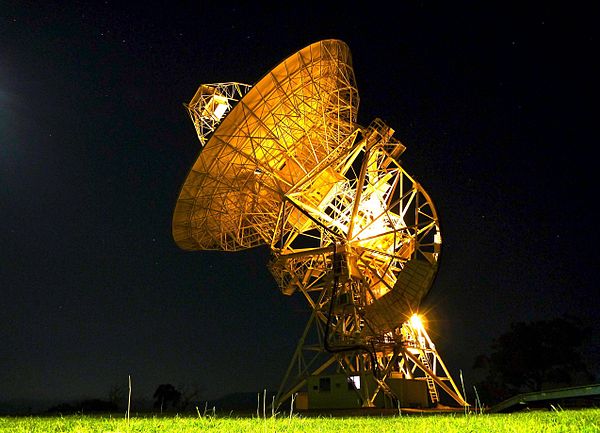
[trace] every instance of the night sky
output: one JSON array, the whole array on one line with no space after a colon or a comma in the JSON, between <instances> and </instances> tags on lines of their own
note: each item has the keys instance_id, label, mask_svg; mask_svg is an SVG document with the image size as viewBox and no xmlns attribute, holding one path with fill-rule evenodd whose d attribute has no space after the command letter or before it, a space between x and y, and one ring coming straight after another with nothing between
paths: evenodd
<instances>
[{"instance_id":1,"label":"night sky","mask_svg":"<svg viewBox=\"0 0 600 433\"><path fill-rule=\"evenodd\" d=\"M438 209L444 242L439 273L425 305L432 337L453 376L462 370L468 383L477 377L472 368L475 355L488 352L493 339L508 330L511 322L550 319L571 313L596 330L587 352L598 357L599 214L597 210L597 70L591 65L599 50L593 11L567 3L555 7L507 2L440 5L430 2L403 2L394 9L303 3L298 7L229 2L59 2L1 1L0 12L0 401L14 398L67 400L85 397L106 398L112 386L127 387L128 374L132 377L134 398L150 398L159 383L198 387L206 399L233 392L277 389L309 313L304 298L282 296L266 267L267 248L235 253L181 251L171 237L171 217L180 188L201 147L182 103L189 101L200 84L231 81L253 84L287 56L320 39L339 38L350 46L360 96L359 121L364 126L380 116L408 148L402 156L403 167L423 184Z\"/></svg>"}]
</instances>

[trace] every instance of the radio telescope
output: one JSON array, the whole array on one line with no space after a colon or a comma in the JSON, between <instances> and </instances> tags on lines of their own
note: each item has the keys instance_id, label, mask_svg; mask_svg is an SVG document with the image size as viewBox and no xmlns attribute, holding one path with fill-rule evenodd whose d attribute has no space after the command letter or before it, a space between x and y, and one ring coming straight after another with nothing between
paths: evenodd
<instances>
[{"instance_id":1,"label":"radio telescope","mask_svg":"<svg viewBox=\"0 0 600 433\"><path fill-rule=\"evenodd\" d=\"M421 185L401 166L398 158L406 148L393 135L394 131L378 118L365 127L357 123L359 97L348 46L340 40L323 40L307 46L280 63L253 86L234 82L202 84L186 106L203 148L182 186L173 217L172 230L175 243L184 250L238 251L263 245L270 247L271 257L268 267L284 295L300 294L307 300L310 316L276 397L277 406L292 397L301 408L391 407L403 406L432 407L439 403L442 392L463 407L467 404L453 381L418 315L419 304L428 293L437 271L441 245L439 221L433 202Z\"/></svg>"}]
</instances>

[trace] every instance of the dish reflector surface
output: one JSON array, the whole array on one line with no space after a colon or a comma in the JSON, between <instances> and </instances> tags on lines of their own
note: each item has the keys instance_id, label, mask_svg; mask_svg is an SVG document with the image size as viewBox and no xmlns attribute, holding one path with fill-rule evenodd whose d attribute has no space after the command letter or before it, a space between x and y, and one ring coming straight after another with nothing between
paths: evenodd
<instances>
[{"instance_id":1,"label":"dish reflector surface","mask_svg":"<svg viewBox=\"0 0 600 433\"><path fill-rule=\"evenodd\" d=\"M279 209L285 193L306 175L355 130L359 99L352 67L350 52L346 44L338 40L324 40L308 46L283 61L254 85L223 119L202 150L183 185L175 208L172 227L174 240L184 250L214 250L235 251L270 243L275 235Z\"/></svg>"}]
</instances>

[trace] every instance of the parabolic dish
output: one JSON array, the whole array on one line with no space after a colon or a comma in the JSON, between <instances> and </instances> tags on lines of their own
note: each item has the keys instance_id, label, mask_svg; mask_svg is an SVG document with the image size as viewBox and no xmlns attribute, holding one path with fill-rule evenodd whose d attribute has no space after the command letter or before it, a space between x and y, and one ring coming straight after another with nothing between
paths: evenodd
<instances>
[{"instance_id":1,"label":"parabolic dish","mask_svg":"<svg viewBox=\"0 0 600 433\"><path fill-rule=\"evenodd\" d=\"M344 42L337 40L324 40L308 46L286 59L268 73L248 91L223 119L202 150L185 181L176 204L172 226L173 237L178 246L186 250L215 250L234 251L271 243L273 237L283 195L354 131L359 101L349 49Z\"/></svg>"}]
</instances>

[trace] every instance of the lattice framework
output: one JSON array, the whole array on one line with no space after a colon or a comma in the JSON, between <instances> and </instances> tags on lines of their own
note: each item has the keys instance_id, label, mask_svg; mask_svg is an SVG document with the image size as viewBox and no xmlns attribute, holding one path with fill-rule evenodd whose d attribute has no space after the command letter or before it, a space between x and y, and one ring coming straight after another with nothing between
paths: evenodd
<instances>
[{"instance_id":1,"label":"lattice framework","mask_svg":"<svg viewBox=\"0 0 600 433\"><path fill-rule=\"evenodd\" d=\"M359 99L349 49L341 41L327 40L308 46L279 64L254 86L237 83L203 84L187 106L203 148L182 188L173 219L173 236L183 249L235 251L267 244L273 253L268 267L284 294L302 293L311 309L311 317L278 393L278 404L304 385L307 377L334 369L349 374L373 375L378 386L360 391L364 406L372 405L379 393L397 399L384 380L393 373L413 378L419 370L435 404L438 385L461 405L467 405L445 369L439 374L435 366L443 364L424 329L411 325L410 319L428 292L435 276L441 245L441 234L435 206L422 186L402 168L398 159L406 147L393 137L394 131L378 118L365 128L356 123Z\"/></svg>"}]
</instances>

